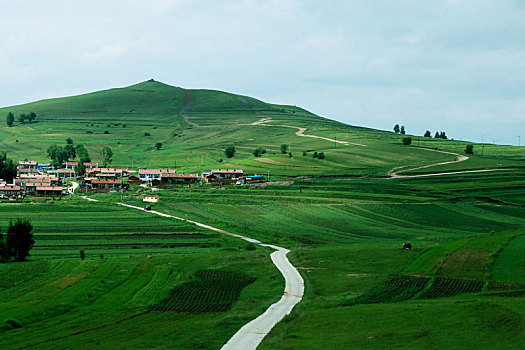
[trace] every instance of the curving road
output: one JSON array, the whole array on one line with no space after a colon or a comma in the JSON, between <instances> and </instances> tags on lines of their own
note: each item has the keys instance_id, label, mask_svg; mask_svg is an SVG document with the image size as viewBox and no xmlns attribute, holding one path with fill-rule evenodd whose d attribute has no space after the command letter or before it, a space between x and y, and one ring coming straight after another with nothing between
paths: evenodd
<instances>
[{"instance_id":1,"label":"curving road","mask_svg":"<svg viewBox=\"0 0 525 350\"><path fill-rule=\"evenodd\" d=\"M297 136L313 138L326 140L332 142L347 145L360 146L367 147L367 145L357 143L353 143L345 141L337 140L316 135L303 134L308 128L289 125L267 124L265 123L272 121L272 117L264 117L259 120L250 124L239 124L242 125L256 125L281 127L297 129L299 130L295 133Z\"/></svg>"},{"instance_id":2,"label":"curving road","mask_svg":"<svg viewBox=\"0 0 525 350\"><path fill-rule=\"evenodd\" d=\"M293 307L302 300L304 292L304 282L301 276L297 270L289 261L287 257L289 250L284 248L263 243L257 240L220 229L194 221L151 210L146 212L192 223L200 227L204 228L241 239L251 243L271 248L276 250L271 254L271 260L285 278L285 286L284 293L280 300L269 307L264 313L241 328L222 348L226 350L246 350L255 349L276 324L292 311ZM146 211L143 208L123 203L116 203L119 205L139 210Z\"/></svg>"},{"instance_id":3,"label":"curving road","mask_svg":"<svg viewBox=\"0 0 525 350\"><path fill-rule=\"evenodd\" d=\"M424 148L420 148L418 149L452 155L456 156L456 160L430 164L413 168L400 170L406 166L395 167L387 172L390 178L403 178L416 177L420 177L423 175L399 175L400 172L404 172L418 170L436 166L444 165L466 161L470 158L457 153ZM425 174L424 176L446 175L448 173L436 173L434 174Z\"/></svg>"}]
</instances>

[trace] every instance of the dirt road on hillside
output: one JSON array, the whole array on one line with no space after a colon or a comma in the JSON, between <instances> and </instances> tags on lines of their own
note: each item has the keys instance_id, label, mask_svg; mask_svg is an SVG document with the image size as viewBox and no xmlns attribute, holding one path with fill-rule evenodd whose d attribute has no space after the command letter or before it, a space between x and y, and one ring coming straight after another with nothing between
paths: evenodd
<instances>
[{"instance_id":1,"label":"dirt road on hillside","mask_svg":"<svg viewBox=\"0 0 525 350\"><path fill-rule=\"evenodd\" d=\"M387 174L391 178L402 178L415 177L419 177L422 175L399 175L400 172L405 172L423 169L437 166L450 164L457 163L465 161L469 159L469 157L461 155L457 153L424 148L419 149L423 150L453 155L457 157L456 160L444 162L434 163L426 165L413 168L403 169L408 166L402 166L396 167L388 171ZM437 173L435 174L424 174L427 176L434 176L438 174L445 174L443 173Z\"/></svg>"},{"instance_id":2,"label":"dirt road on hillside","mask_svg":"<svg viewBox=\"0 0 525 350\"><path fill-rule=\"evenodd\" d=\"M269 124L265 123L272 121L272 117L264 117L259 120L250 124L240 124L243 125L260 125L272 127L281 127L297 129L298 130L295 134L298 136L305 137L320 139L340 144L347 145L367 147L367 145L357 143L353 143L345 141L337 140L325 137L314 135L304 134L307 128L289 125Z\"/></svg>"}]
</instances>

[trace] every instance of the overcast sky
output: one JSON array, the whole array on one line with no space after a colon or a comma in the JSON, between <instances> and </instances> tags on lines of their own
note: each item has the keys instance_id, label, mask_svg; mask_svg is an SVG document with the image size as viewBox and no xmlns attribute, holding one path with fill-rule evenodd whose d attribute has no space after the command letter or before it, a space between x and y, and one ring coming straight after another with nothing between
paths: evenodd
<instances>
[{"instance_id":1,"label":"overcast sky","mask_svg":"<svg viewBox=\"0 0 525 350\"><path fill-rule=\"evenodd\" d=\"M173 85L188 88L209 88L247 95L271 102L301 106L320 115L355 125L391 130L395 123L404 124L409 133L422 134L427 128L433 132L444 130L451 138L491 142L517 144L519 134L525 144L525 1L496 0L388 1L317 0L228 0L28 1L0 0L0 107L42 99L129 85L152 78Z\"/></svg>"}]
</instances>

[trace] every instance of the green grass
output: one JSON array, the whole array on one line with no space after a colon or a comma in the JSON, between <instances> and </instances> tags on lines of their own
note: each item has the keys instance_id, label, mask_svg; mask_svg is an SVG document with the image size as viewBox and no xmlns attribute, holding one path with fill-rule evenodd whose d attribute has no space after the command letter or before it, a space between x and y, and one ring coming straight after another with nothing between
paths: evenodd
<instances>
[{"instance_id":1,"label":"green grass","mask_svg":"<svg viewBox=\"0 0 525 350\"><path fill-rule=\"evenodd\" d=\"M464 162L409 171L415 167L453 160L457 157L427 150L431 148L464 154L465 141L415 138L411 147L402 146L399 134L351 126L325 119L297 107L268 104L252 98L212 90L187 90L151 81L124 88L0 109L0 114L37 112L37 123L0 128L0 149L16 160L28 158L47 163L44 152L52 143L64 144L67 137L86 144L94 161L100 161L101 148L108 145L114 150L114 166L175 167L181 172L198 172L212 168L243 168L247 173L270 174L274 183L245 186L200 186L163 189L155 193L161 198L152 208L291 249L289 256L305 280L305 295L301 303L262 342L260 349L308 349L331 348L390 349L395 347L440 349L521 348L525 342L523 247L525 194L524 147L474 144L474 155ZM27 197L22 203L0 203L0 227L4 230L12 217L30 218L35 229L35 244L30 262L0 265L0 319L18 319L23 328L15 329L7 323L0 326L1 348L219 348L244 324L257 316L280 297L285 282L269 260L270 249L246 250L246 242L204 230L190 224L115 205L121 194L91 194L101 202L93 203L75 197L70 199L40 201ZM306 133L362 144L368 147L337 145L329 141L295 136L296 129L276 126L248 125L266 116L273 119L267 124L306 127ZM496 172L391 179L385 174L396 166L409 174L503 168ZM252 283L219 292L211 285L221 285L233 275L256 280ZM224 301L226 312L199 312L199 305L212 306L205 299ZM141 196L149 191L133 185L125 196L141 207ZM223 271L226 277L210 283L199 271ZM238 153L226 160L223 148L234 143ZM182 307L176 311L150 311L157 305ZM280 144L289 144L293 157L279 153ZM251 154L257 146L269 152L257 159ZM182 303L188 290L202 295ZM326 153L321 161L312 157L314 151ZM411 241L413 250L402 250L402 243ZM79 258L79 249L86 250L86 260ZM162 150L153 149L156 142L163 142ZM437 297L421 299L422 294Z\"/></svg>"}]
</instances>

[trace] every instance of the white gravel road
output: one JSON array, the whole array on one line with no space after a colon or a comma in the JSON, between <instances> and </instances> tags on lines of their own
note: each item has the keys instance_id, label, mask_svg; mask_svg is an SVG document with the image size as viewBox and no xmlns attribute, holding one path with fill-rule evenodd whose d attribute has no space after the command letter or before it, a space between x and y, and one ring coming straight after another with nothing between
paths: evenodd
<instances>
[{"instance_id":1,"label":"white gravel road","mask_svg":"<svg viewBox=\"0 0 525 350\"><path fill-rule=\"evenodd\" d=\"M301 301L304 293L304 282L301 276L297 270L289 261L287 257L288 249L263 243L257 240L244 236L236 234L194 221L193 221L152 210L147 212L165 217L168 217L192 223L198 226L247 241L248 242L271 248L276 250L270 255L272 261L279 270L285 279L285 286L284 293L279 301L271 305L264 313L241 328L222 348L226 350L247 350L256 349L259 344L275 325L291 312L294 306ZM145 211L143 208L127 204L117 203L119 205L140 210Z\"/></svg>"}]
</instances>

